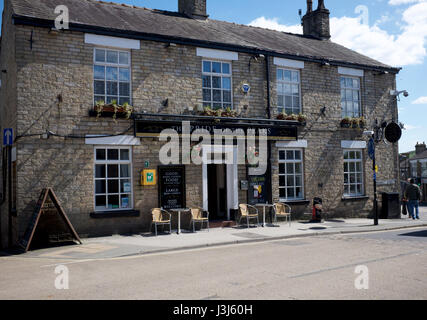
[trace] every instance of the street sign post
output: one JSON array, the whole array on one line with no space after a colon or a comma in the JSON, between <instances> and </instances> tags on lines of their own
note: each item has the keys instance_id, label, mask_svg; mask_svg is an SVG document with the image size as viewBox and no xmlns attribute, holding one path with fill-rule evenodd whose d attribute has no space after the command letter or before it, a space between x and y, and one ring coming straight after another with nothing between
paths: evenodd
<instances>
[{"instance_id":1,"label":"street sign post","mask_svg":"<svg viewBox=\"0 0 427 320\"><path fill-rule=\"evenodd\" d=\"M3 145L5 146L9 146L13 145L13 129L11 128L5 128L3 132Z\"/></svg>"}]
</instances>

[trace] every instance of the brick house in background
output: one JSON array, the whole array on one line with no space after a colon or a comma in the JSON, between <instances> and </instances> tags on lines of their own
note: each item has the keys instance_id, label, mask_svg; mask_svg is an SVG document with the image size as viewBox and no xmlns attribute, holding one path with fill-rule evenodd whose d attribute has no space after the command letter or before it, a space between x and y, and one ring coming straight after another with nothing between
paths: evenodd
<instances>
[{"instance_id":1,"label":"brick house in background","mask_svg":"<svg viewBox=\"0 0 427 320\"><path fill-rule=\"evenodd\" d=\"M407 153L401 155L401 167L402 177L409 178L414 178L417 184L421 187L422 191L423 197L422 201L427 202L427 148L425 142L422 143L418 143L415 147L415 152Z\"/></svg>"},{"instance_id":2,"label":"brick house in background","mask_svg":"<svg viewBox=\"0 0 427 320\"><path fill-rule=\"evenodd\" d=\"M230 220L239 203L283 201L291 205L295 218L301 218L309 209L313 197L320 196L329 215L339 217L367 217L373 207L372 164L366 152L366 141L360 128L343 128L340 121L347 117L366 119L368 128L372 128L375 120L389 121L398 119L397 102L388 93L396 88L396 74L401 70L383 64L330 41L329 14L322 0L314 11L309 0L307 13L303 18L303 36L209 19L206 10L206 0L178 0L178 13L89 0L6 0L2 20L0 113L2 129L13 128L15 133L12 157L12 169L8 170L7 149L3 149L1 225L1 243L5 246L10 233L14 243L24 234L42 188L52 187L78 233L83 237L149 231L152 207L200 206L210 210L212 220ZM156 136L159 128L176 127L183 120L191 121L191 126L233 128L267 128L271 134L269 138L269 166L265 176L248 176L248 165L207 163L165 167L159 162L159 151L163 144ZM378 179L393 182L379 187L379 192L399 192L399 146L380 144L377 149ZM94 106L99 100L133 105L134 109L131 119L121 116L114 120L111 113L103 112L99 118ZM207 106L235 110L237 118L221 118L220 122L199 114ZM55 30L55 9L59 4L69 7L70 22L68 30ZM178 175L177 198L167 196L161 185L168 174ZM141 185L141 172L145 169L156 170L158 180L151 186ZM306 123L277 118L283 112L306 115ZM239 152L235 143L226 146L225 152L235 158Z\"/></svg>"}]
</instances>

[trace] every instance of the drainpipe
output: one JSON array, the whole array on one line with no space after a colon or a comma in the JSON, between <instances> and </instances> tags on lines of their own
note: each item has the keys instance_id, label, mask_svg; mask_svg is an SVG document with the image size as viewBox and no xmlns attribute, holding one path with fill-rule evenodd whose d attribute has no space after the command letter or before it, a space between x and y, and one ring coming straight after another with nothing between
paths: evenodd
<instances>
[{"instance_id":1,"label":"drainpipe","mask_svg":"<svg viewBox=\"0 0 427 320\"><path fill-rule=\"evenodd\" d=\"M8 244L9 248L12 248L13 244L12 225L13 225L12 218L12 193L11 195L12 189L12 185L11 187L12 179L12 161L11 157L12 153L12 146L8 145L10 146L7 146L8 152L8 156L7 154L8 160L8 165L7 163L8 169L8 220Z\"/></svg>"},{"instance_id":2,"label":"drainpipe","mask_svg":"<svg viewBox=\"0 0 427 320\"><path fill-rule=\"evenodd\" d=\"M267 178L269 182L268 187L268 194L269 192L268 202L272 204L273 203L272 186L272 178L271 157L271 149L272 149L270 140L268 140L267 143L267 153L268 151L267 159L268 163L267 164ZM270 68L269 66L270 56L268 55L265 56L266 66L266 71L267 93L267 113L268 119L271 119L271 103L270 82Z\"/></svg>"},{"instance_id":3,"label":"drainpipe","mask_svg":"<svg viewBox=\"0 0 427 320\"><path fill-rule=\"evenodd\" d=\"M266 70L267 88L267 114L269 119L271 119L271 109L270 111L271 103L270 84L270 75L269 60L270 56L268 55L265 56L266 66Z\"/></svg>"}]
</instances>

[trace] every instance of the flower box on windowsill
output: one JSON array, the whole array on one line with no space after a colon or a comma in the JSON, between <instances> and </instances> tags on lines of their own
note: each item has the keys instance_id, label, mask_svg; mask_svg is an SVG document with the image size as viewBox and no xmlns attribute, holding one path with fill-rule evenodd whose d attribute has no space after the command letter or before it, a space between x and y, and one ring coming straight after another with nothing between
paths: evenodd
<instances>
[{"instance_id":1,"label":"flower box on windowsill","mask_svg":"<svg viewBox=\"0 0 427 320\"><path fill-rule=\"evenodd\" d=\"M289 114L289 115L285 113L279 113L276 118L277 120L294 121L298 121L301 125L302 126L306 126L306 121L307 117L305 115L301 114L297 115L298 114Z\"/></svg>"},{"instance_id":2,"label":"flower box on windowsill","mask_svg":"<svg viewBox=\"0 0 427 320\"><path fill-rule=\"evenodd\" d=\"M127 104L123 105L119 105L107 104L98 103L100 104L95 105L93 110L90 110L89 115L91 116L102 117L100 116L107 117L113 117L113 119L120 118L124 118L129 119L132 114L133 110L133 107Z\"/></svg>"},{"instance_id":3,"label":"flower box on windowsill","mask_svg":"<svg viewBox=\"0 0 427 320\"><path fill-rule=\"evenodd\" d=\"M217 109L213 109L209 107L205 107L203 111L199 114L202 116L221 117L223 117L236 118L238 115L236 111L230 108L222 109L223 108Z\"/></svg>"},{"instance_id":4,"label":"flower box on windowsill","mask_svg":"<svg viewBox=\"0 0 427 320\"><path fill-rule=\"evenodd\" d=\"M364 129L366 126L366 119L365 121L364 117L356 118L351 118L347 117L343 119L342 118L340 125L343 128L362 129Z\"/></svg>"}]
</instances>

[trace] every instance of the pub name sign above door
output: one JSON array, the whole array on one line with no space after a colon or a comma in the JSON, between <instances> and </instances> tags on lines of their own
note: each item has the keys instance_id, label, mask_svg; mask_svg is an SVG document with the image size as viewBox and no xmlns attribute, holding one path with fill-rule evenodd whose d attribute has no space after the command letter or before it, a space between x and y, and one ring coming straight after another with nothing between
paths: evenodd
<instances>
[{"instance_id":1,"label":"pub name sign above door","mask_svg":"<svg viewBox=\"0 0 427 320\"><path fill-rule=\"evenodd\" d=\"M236 138L245 138L248 133L248 130L254 129L257 136L259 131L260 130L265 129L269 140L296 141L298 134L298 130L296 126L282 125L247 123L227 123L217 122L219 123L211 122L210 123L195 121L191 121L189 127L186 133L192 134L199 129L205 129L213 137L216 130L224 130L229 129ZM183 123L176 121L137 120L135 120L135 136L145 138L158 138L163 130L168 129L172 129L182 136L183 130ZM239 128L240 134L234 134ZM243 131L244 135L240 135Z\"/></svg>"}]
</instances>

